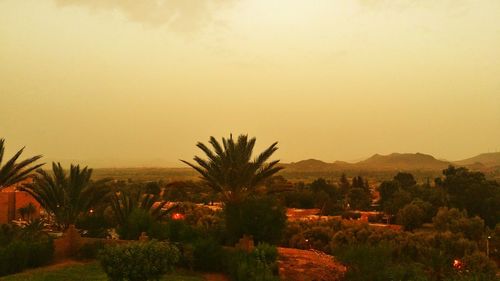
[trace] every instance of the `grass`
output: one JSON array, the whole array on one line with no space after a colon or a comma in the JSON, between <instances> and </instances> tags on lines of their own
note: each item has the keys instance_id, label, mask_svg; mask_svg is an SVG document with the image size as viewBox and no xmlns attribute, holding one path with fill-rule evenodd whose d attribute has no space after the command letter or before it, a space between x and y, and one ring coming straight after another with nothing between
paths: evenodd
<instances>
[{"instance_id":1,"label":"grass","mask_svg":"<svg viewBox=\"0 0 500 281\"><path fill-rule=\"evenodd\" d=\"M42 268L30 270L22 273L6 276L0 279L2 281L82 281L107 281L107 278L97 262L83 264L79 263L66 265L58 265ZM175 274L170 274L165 276L160 280L165 281L200 281L205 279L198 275L191 273L177 273Z\"/></svg>"}]
</instances>

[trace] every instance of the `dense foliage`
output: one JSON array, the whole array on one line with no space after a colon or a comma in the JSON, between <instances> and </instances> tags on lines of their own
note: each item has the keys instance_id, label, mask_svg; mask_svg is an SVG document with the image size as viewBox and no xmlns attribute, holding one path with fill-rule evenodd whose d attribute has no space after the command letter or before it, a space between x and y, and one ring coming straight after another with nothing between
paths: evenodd
<instances>
[{"instance_id":1,"label":"dense foliage","mask_svg":"<svg viewBox=\"0 0 500 281\"><path fill-rule=\"evenodd\" d=\"M179 250L174 246L165 242L149 241L151 242L142 242L128 243L123 245L107 246L100 252L99 259L103 269L110 281L121 281L123 280L134 281L158 280L161 276L173 270L174 265L179 261Z\"/></svg>"},{"instance_id":2,"label":"dense foliage","mask_svg":"<svg viewBox=\"0 0 500 281\"><path fill-rule=\"evenodd\" d=\"M437 214L438 209L442 207L455 208L462 211L465 211L468 215L480 217L486 225L492 228L500 222L500 185L495 181L487 180L483 174L479 172L472 172L465 168L456 168L451 166L443 171L443 177L436 178L434 186L429 183L418 185L411 174L405 173L399 173L390 181L383 181L379 187L380 197L380 205L385 212L391 215L396 215L398 222L403 225L409 230L419 227L424 223L430 223L432 218Z\"/></svg>"},{"instance_id":3,"label":"dense foliage","mask_svg":"<svg viewBox=\"0 0 500 281\"><path fill-rule=\"evenodd\" d=\"M453 222L448 225L459 225L464 227L455 228L453 233L442 228L443 232L409 232L393 230L388 228L370 226L366 223L336 220L311 222L293 222L288 224L283 242L284 246L306 249L314 248L339 257L349 267L348 280L367 280L365 276L372 276L374 280L443 280L447 278L466 278L463 276L483 276L481 280L494 280L495 264L487 259L482 249L482 239L476 240L477 234L470 232L471 228L468 224L475 225L476 218L468 218L469 222ZM453 267L454 259L462 262L464 266L460 271Z\"/></svg>"},{"instance_id":4,"label":"dense foliage","mask_svg":"<svg viewBox=\"0 0 500 281\"><path fill-rule=\"evenodd\" d=\"M250 253L242 251L234 251L229 253L228 264L228 271L232 280L237 281L275 281L279 280L277 263L276 261L278 256L276 247L265 244L260 244Z\"/></svg>"},{"instance_id":5,"label":"dense foliage","mask_svg":"<svg viewBox=\"0 0 500 281\"><path fill-rule=\"evenodd\" d=\"M275 200L271 197L267 196L265 197L247 197L244 201L226 203L224 210L224 214L226 225L226 230L231 240L235 242L244 235L252 235L256 242L261 242L276 243L280 241L286 220L286 216L285 209Z\"/></svg>"},{"instance_id":6,"label":"dense foliage","mask_svg":"<svg viewBox=\"0 0 500 281\"><path fill-rule=\"evenodd\" d=\"M52 239L42 232L38 226L38 222L34 221L32 224L23 229L11 226L12 225L0 225L0 276L19 272L27 268L31 268L45 265L51 262L54 252L54 248Z\"/></svg>"}]
</instances>

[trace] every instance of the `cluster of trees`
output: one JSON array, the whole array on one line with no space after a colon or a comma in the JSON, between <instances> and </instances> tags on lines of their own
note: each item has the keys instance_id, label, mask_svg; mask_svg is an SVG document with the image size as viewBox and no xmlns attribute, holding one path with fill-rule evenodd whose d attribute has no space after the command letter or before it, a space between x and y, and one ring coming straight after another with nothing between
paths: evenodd
<instances>
[{"instance_id":1,"label":"cluster of trees","mask_svg":"<svg viewBox=\"0 0 500 281\"><path fill-rule=\"evenodd\" d=\"M342 174L338 184L334 184L322 178L318 178L309 184L305 184L302 182L295 184L288 183L283 177L279 176L273 177L266 185L268 189L277 192L277 197L281 199L287 207L296 208L320 208L322 215L337 215L346 210L366 210L370 208L372 201L372 196L370 187L367 180L360 176L354 176L350 182L344 173Z\"/></svg>"},{"instance_id":2,"label":"cluster of trees","mask_svg":"<svg viewBox=\"0 0 500 281\"><path fill-rule=\"evenodd\" d=\"M441 207L456 208L473 217L477 216L484 220L485 224L491 228L494 228L496 224L500 222L500 185L495 181L487 180L483 174L479 172L472 172L465 168L458 168L451 166L443 171L443 177L436 178L433 186L429 182L422 184L418 184L410 173L399 173L390 181L383 181L379 187L381 208L388 214L393 215L398 223L404 225L407 230L412 230L419 227L424 223L428 222L430 223Z\"/></svg>"},{"instance_id":3,"label":"cluster of trees","mask_svg":"<svg viewBox=\"0 0 500 281\"><path fill-rule=\"evenodd\" d=\"M415 232L399 231L383 227L375 227L363 222L332 219L327 221L301 221L288 223L283 240L283 246L306 249L313 248L333 255L347 265L349 269L346 276L346 280L399 280L495 280L496 268L495 263L489 260L484 252L484 246L482 238L485 234L484 228L476 228L476 221L464 221L465 217L456 215L457 209L441 209L436 220L440 226L439 231L431 232ZM463 267L457 268L453 266L455 260L459 261Z\"/></svg>"}]
</instances>

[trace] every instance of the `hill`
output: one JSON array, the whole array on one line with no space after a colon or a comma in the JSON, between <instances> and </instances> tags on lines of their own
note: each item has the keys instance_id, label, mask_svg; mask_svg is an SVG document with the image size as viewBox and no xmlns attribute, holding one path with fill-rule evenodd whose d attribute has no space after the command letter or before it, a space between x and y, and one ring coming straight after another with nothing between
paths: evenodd
<instances>
[{"instance_id":1,"label":"hill","mask_svg":"<svg viewBox=\"0 0 500 281\"><path fill-rule=\"evenodd\" d=\"M359 167L368 170L404 170L408 171L417 170L440 170L444 169L450 165L450 162L439 160L430 155L419 153L393 153L388 155L382 155L376 154L369 158L356 164Z\"/></svg>"},{"instance_id":2,"label":"hill","mask_svg":"<svg viewBox=\"0 0 500 281\"><path fill-rule=\"evenodd\" d=\"M466 159L458 161L455 161L454 164L462 166L476 166L474 167L483 166L488 168L493 167L500 166L500 152L496 152L492 153L485 153Z\"/></svg>"},{"instance_id":3,"label":"hill","mask_svg":"<svg viewBox=\"0 0 500 281\"><path fill-rule=\"evenodd\" d=\"M328 163L315 159L311 159L283 165L287 170L294 171L309 172L307 171L325 172L348 171L359 171L363 170L376 171L393 171L397 170L414 171L420 170L427 171L441 170L450 165L450 162L439 160L430 155L419 153L393 153L388 155L382 155L376 154L365 160L355 163L350 163L341 161L337 161L333 163Z\"/></svg>"}]
</instances>

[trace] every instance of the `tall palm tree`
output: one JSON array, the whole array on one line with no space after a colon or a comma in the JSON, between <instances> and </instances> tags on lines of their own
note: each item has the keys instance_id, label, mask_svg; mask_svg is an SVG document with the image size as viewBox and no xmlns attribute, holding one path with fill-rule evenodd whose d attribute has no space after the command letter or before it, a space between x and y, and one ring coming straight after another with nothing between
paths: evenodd
<instances>
[{"instance_id":1,"label":"tall palm tree","mask_svg":"<svg viewBox=\"0 0 500 281\"><path fill-rule=\"evenodd\" d=\"M5 139L0 139L0 190L7 187L24 181L31 176L32 172L40 167L45 164L39 164L32 166L31 165L43 156L39 155L27 159L17 163L16 162L21 155L24 150L24 147L20 150L9 160L2 166L3 156L4 158L5 143Z\"/></svg>"},{"instance_id":2,"label":"tall palm tree","mask_svg":"<svg viewBox=\"0 0 500 281\"><path fill-rule=\"evenodd\" d=\"M54 220L57 226L64 230L71 224L74 224L81 215L90 211L108 198L111 190L105 184L110 180L106 179L95 181L91 180L92 170L86 167L81 169L79 165L71 165L68 175L59 163L52 163L52 175L40 169L37 172L34 182L23 187L22 190L27 192L34 197L37 202L45 209Z\"/></svg>"},{"instance_id":3,"label":"tall palm tree","mask_svg":"<svg viewBox=\"0 0 500 281\"><path fill-rule=\"evenodd\" d=\"M231 135L229 139L222 138L222 145L212 136L209 141L213 149L213 151L204 144L200 142L196 145L206 154L207 160L195 155L194 160L198 165L182 160L181 161L195 169L201 176L201 177L214 191L222 193L223 197L226 202L234 202L239 200L253 191L267 179L283 168L278 166L279 160L268 162L268 160L277 149L277 142L274 143L252 160L252 155L256 140L255 138L250 138L246 135L240 135L236 142Z\"/></svg>"}]
</instances>

